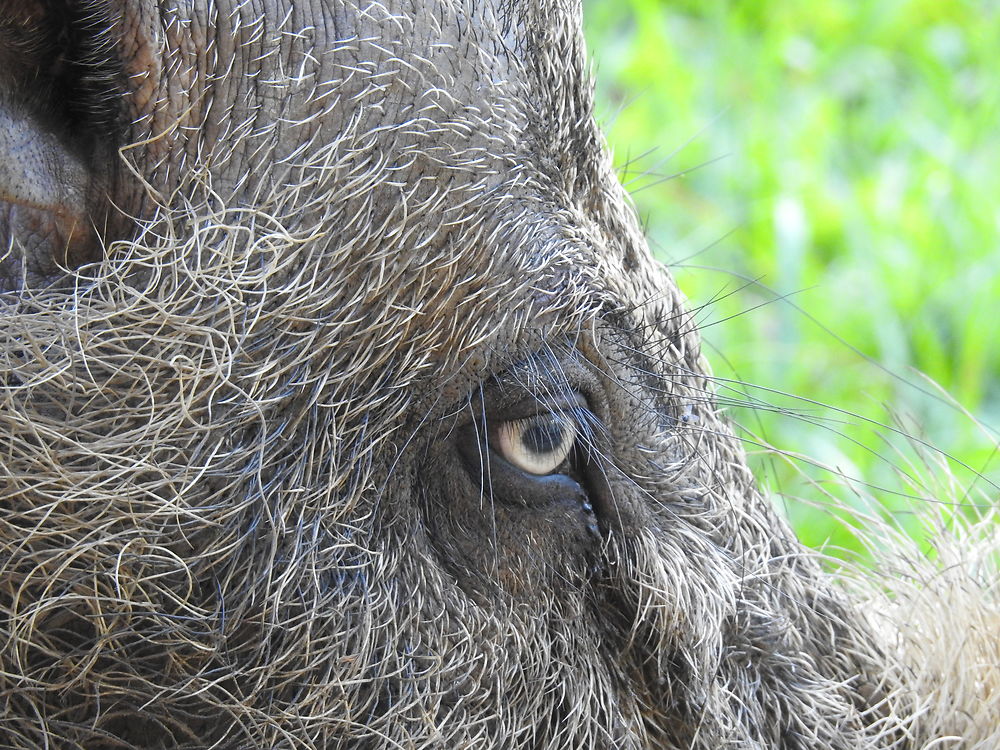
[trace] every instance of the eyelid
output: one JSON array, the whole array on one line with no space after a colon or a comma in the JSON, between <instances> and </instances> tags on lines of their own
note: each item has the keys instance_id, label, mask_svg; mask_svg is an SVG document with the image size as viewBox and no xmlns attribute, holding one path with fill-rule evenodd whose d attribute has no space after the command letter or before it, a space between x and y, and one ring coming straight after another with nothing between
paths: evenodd
<instances>
[{"instance_id":1,"label":"eyelid","mask_svg":"<svg viewBox=\"0 0 1000 750\"><path fill-rule=\"evenodd\" d=\"M554 397L544 399L533 396L527 397L498 409L491 409L486 412L486 422L513 421L551 413L560 413L568 415L579 425L580 421L577 417L577 413L584 412L589 413L588 402L584 396L575 392L567 392Z\"/></svg>"}]
</instances>

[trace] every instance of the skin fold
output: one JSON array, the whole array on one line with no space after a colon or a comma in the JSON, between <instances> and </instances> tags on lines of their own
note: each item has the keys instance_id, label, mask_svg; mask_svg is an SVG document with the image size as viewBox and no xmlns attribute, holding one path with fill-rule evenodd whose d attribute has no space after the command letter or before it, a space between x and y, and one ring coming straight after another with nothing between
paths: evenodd
<instances>
[{"instance_id":1,"label":"skin fold","mask_svg":"<svg viewBox=\"0 0 1000 750\"><path fill-rule=\"evenodd\" d=\"M595 124L578 4L562 0L152 3L146 0L31 0L8 4L0 34L0 223L0 358L0 746L18 748L918 748L955 729L931 723L897 650L901 632L874 622L800 544L756 489L740 444L713 405L712 382L681 293L651 257ZM522 470L499 437L534 426L538 452L569 430L572 449L547 475ZM986 744L997 726L988 715L964 735Z\"/></svg>"}]
</instances>

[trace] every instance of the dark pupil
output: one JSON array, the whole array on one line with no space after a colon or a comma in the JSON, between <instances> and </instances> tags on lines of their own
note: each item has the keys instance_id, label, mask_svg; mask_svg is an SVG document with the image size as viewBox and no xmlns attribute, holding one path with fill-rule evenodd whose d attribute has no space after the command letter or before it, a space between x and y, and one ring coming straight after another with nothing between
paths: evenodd
<instances>
[{"instance_id":1,"label":"dark pupil","mask_svg":"<svg viewBox=\"0 0 1000 750\"><path fill-rule=\"evenodd\" d=\"M523 446L533 454L545 454L552 453L562 445L565 433L565 426L559 419L550 419L546 421L537 421L526 428L523 432L521 437Z\"/></svg>"}]
</instances>

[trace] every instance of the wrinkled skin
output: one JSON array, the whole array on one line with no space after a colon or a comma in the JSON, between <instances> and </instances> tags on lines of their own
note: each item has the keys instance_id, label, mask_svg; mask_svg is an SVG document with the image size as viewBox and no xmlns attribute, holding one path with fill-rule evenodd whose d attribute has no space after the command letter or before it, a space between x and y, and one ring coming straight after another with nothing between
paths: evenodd
<instances>
[{"instance_id":1,"label":"wrinkled skin","mask_svg":"<svg viewBox=\"0 0 1000 750\"><path fill-rule=\"evenodd\" d=\"M5 747L440 748L848 748L893 746L891 683L866 625L757 493L738 443L713 408L696 332L670 277L652 261L595 125L577 7L562 0L261 3L19 2L0 28L3 182L0 425L0 745ZM497 425L554 412L577 425L576 448L547 476L524 474L499 457Z\"/></svg>"}]
</instances>

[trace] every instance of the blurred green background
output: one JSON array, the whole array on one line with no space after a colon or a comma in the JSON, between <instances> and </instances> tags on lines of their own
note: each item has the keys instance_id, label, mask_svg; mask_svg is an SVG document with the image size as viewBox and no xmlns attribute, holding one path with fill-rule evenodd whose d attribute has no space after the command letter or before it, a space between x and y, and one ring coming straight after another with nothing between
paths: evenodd
<instances>
[{"instance_id":1,"label":"blurred green background","mask_svg":"<svg viewBox=\"0 0 1000 750\"><path fill-rule=\"evenodd\" d=\"M655 254L669 266L698 313L722 401L743 429L757 472L808 544L854 550L857 545L836 504L868 508L872 497L905 528L914 504L944 500L958 507L996 501L1000 472L993 426L1000 426L1000 349L996 330L1000 309L1000 3L968 0L741 0L585 0L585 26L597 79L598 116L613 149L620 176L632 193ZM756 448L758 441L806 458L788 458Z\"/></svg>"}]
</instances>

